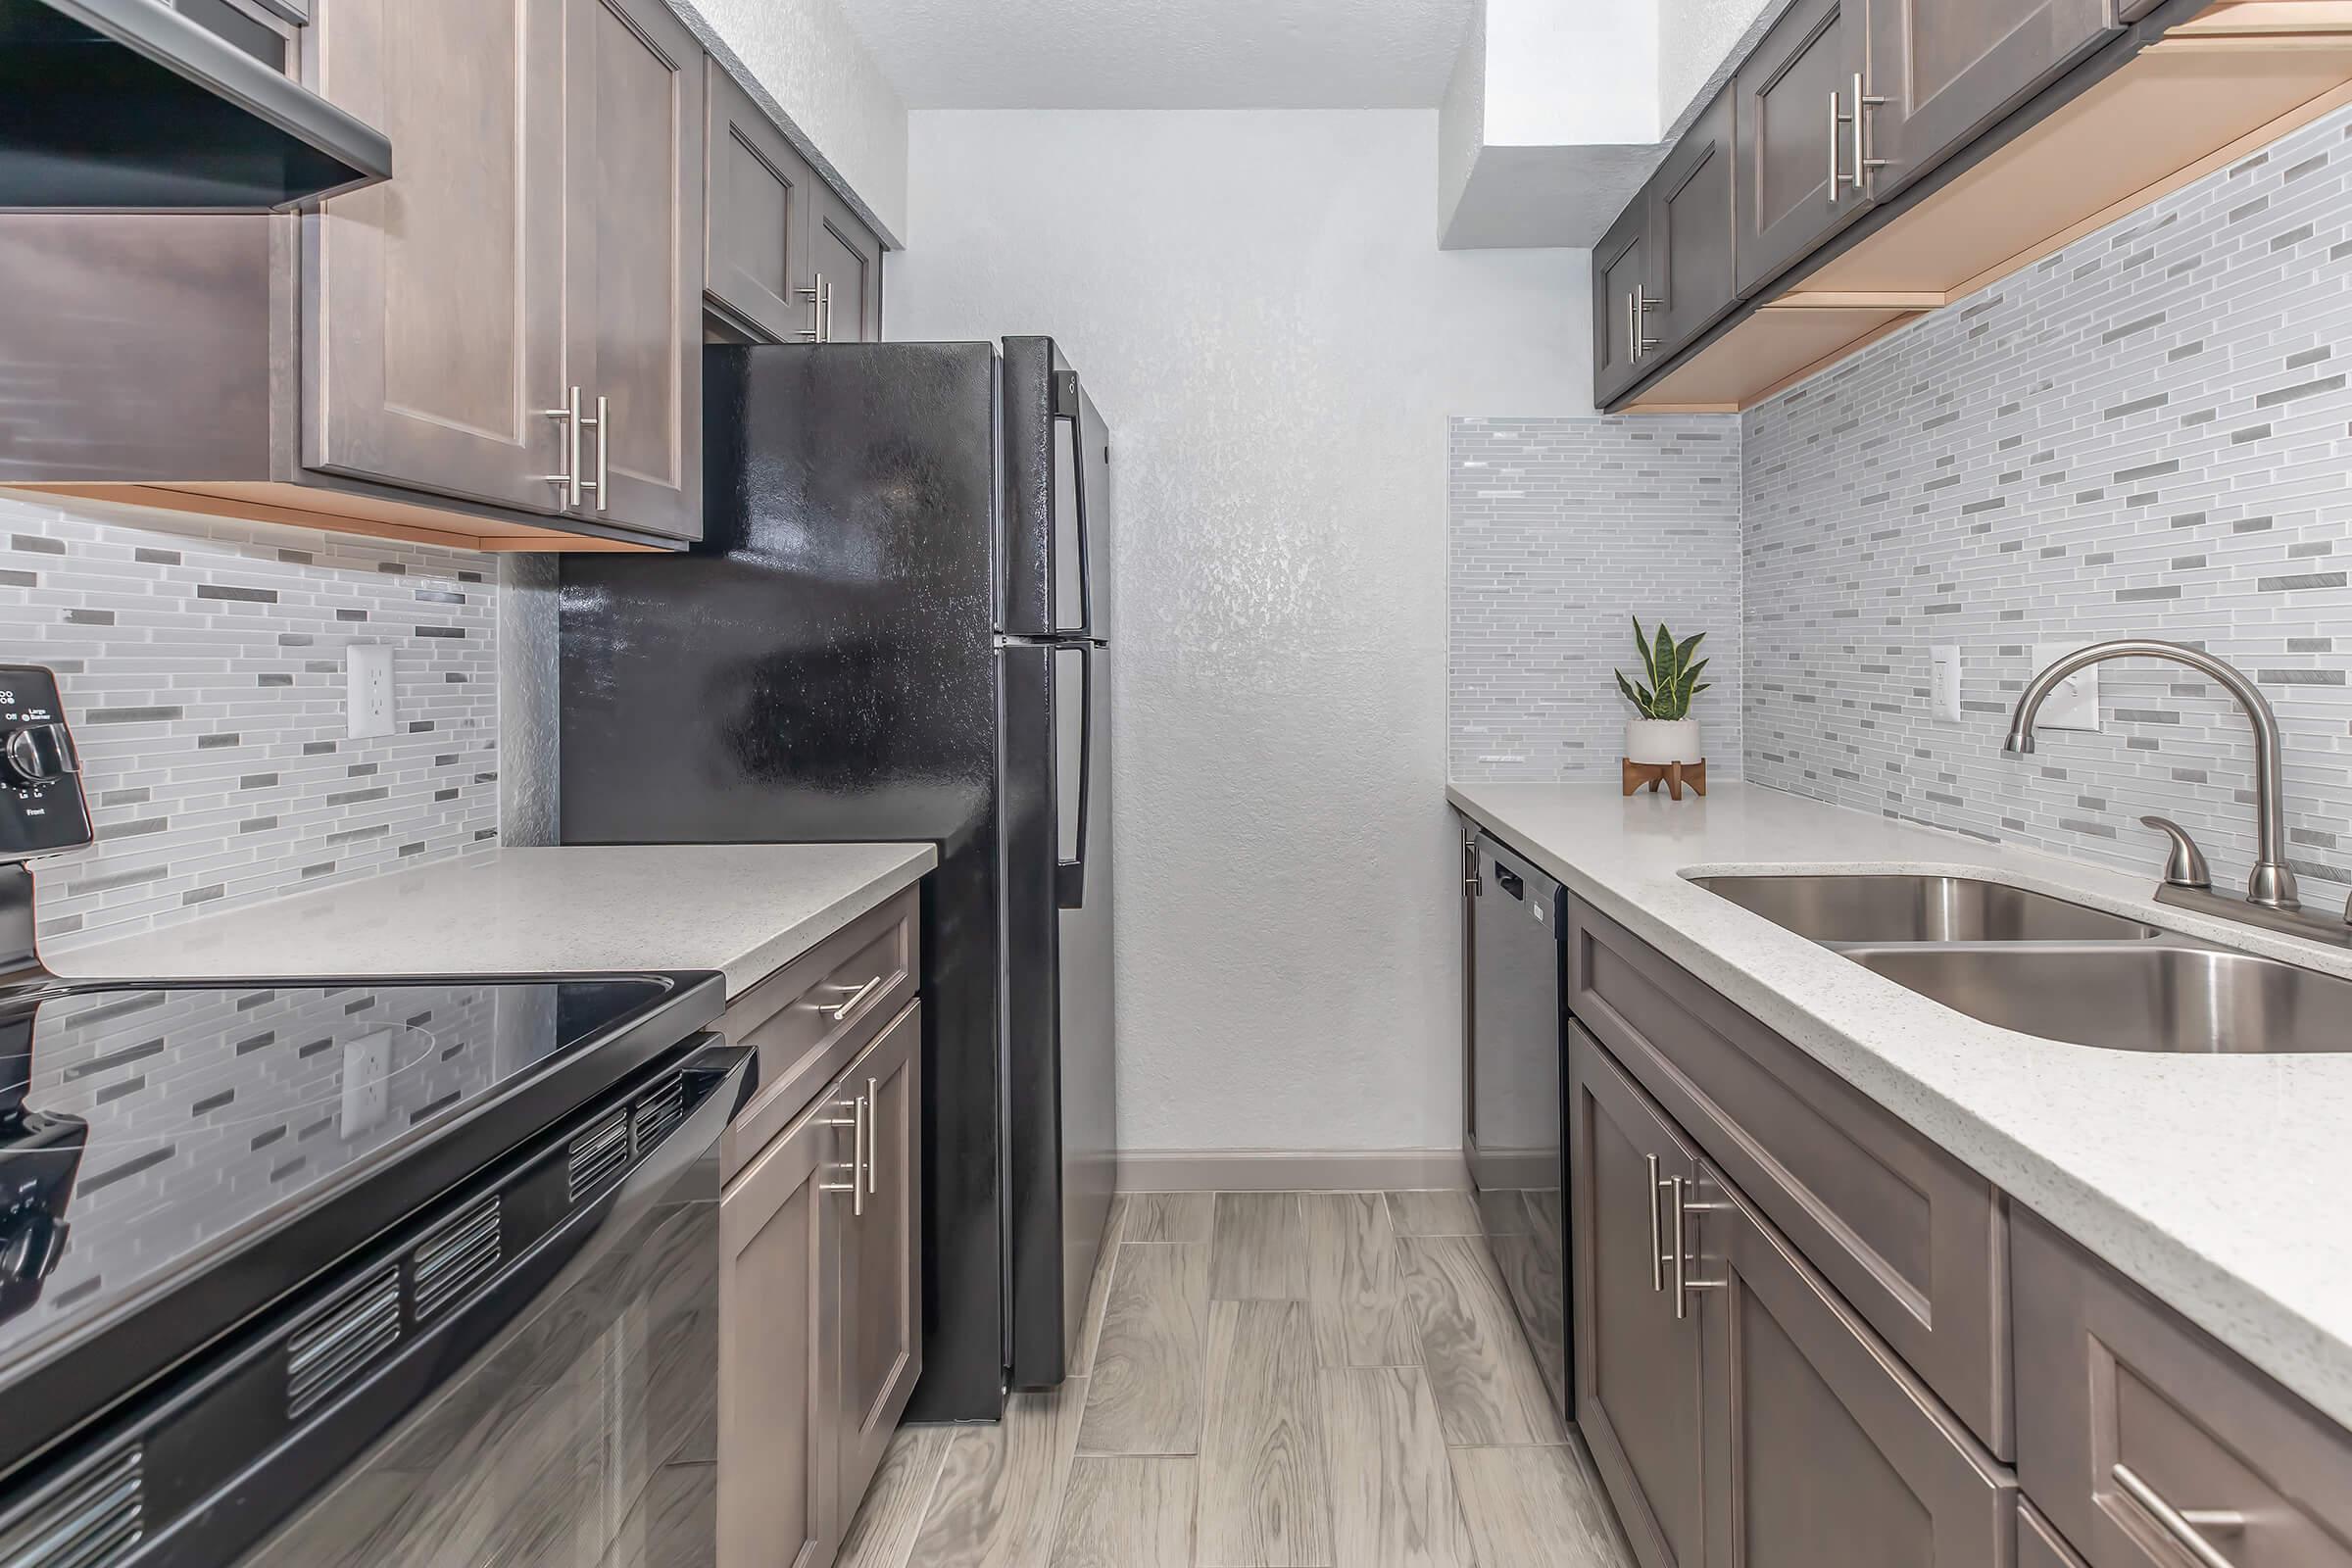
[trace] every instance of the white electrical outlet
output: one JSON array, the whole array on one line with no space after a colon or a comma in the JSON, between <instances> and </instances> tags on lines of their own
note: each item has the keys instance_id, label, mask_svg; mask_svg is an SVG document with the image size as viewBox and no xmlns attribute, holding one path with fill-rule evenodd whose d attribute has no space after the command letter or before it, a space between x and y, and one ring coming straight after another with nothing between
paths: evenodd
<instances>
[{"instance_id":1,"label":"white electrical outlet","mask_svg":"<svg viewBox=\"0 0 2352 1568\"><path fill-rule=\"evenodd\" d=\"M1931 650L1931 713L1936 719L1952 722L1961 721L1961 650L1955 646L1940 646Z\"/></svg>"},{"instance_id":2,"label":"white electrical outlet","mask_svg":"<svg viewBox=\"0 0 2352 1568\"><path fill-rule=\"evenodd\" d=\"M355 738L394 734L396 726L397 707L394 678L394 650L390 644L353 644L347 651L347 736Z\"/></svg>"},{"instance_id":3,"label":"white electrical outlet","mask_svg":"<svg viewBox=\"0 0 2352 1568\"><path fill-rule=\"evenodd\" d=\"M388 1111L388 1088L392 1051L392 1030L386 1026L346 1042L343 1047L340 1135L347 1139L382 1123Z\"/></svg>"},{"instance_id":4,"label":"white electrical outlet","mask_svg":"<svg viewBox=\"0 0 2352 1568\"><path fill-rule=\"evenodd\" d=\"M2051 691L2035 718L2036 729L2100 731L2099 666L2095 664L2072 674ZM2064 657L2091 644L2083 643L2038 643L2034 645L2029 680Z\"/></svg>"}]
</instances>

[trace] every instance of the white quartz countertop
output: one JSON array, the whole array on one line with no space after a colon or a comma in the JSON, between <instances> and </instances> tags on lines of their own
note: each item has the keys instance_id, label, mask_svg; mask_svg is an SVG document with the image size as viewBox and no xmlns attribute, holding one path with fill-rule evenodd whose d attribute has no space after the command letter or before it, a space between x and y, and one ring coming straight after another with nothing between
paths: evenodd
<instances>
[{"instance_id":1,"label":"white quartz countertop","mask_svg":"<svg viewBox=\"0 0 2352 1568\"><path fill-rule=\"evenodd\" d=\"M933 845L877 843L503 848L485 857L435 864L298 894L155 931L42 951L52 970L73 978L202 979L316 975L371 977L692 969L723 971L730 999L915 881L938 863Z\"/></svg>"},{"instance_id":2,"label":"white quartz countertop","mask_svg":"<svg viewBox=\"0 0 2352 1568\"><path fill-rule=\"evenodd\" d=\"M2047 1041L1981 1023L1897 985L1685 880L1690 874L1864 870L1980 875L2129 914L2191 935L2352 976L2352 956L2152 903L2161 847L2139 876L1893 821L1759 787L1730 784L1678 805L1661 794L1623 799L1615 786L1480 782L1448 786L1451 803L1609 915L1817 1058L2338 1422L2352 1427L2352 1228L2339 1215L2352 1182L2352 1054L2216 1056L2121 1052Z\"/></svg>"}]
</instances>

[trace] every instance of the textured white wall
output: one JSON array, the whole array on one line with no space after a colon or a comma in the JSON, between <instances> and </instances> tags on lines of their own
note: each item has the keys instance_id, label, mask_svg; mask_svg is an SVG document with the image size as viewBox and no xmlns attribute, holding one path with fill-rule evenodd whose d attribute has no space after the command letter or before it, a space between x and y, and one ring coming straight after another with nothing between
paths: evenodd
<instances>
[{"instance_id":1,"label":"textured white wall","mask_svg":"<svg viewBox=\"0 0 2352 1568\"><path fill-rule=\"evenodd\" d=\"M777 114L802 151L832 176L888 241L906 237L906 108L901 96L853 28L838 0L667 0L710 48L754 77L770 113Z\"/></svg>"},{"instance_id":2,"label":"textured white wall","mask_svg":"<svg viewBox=\"0 0 2352 1568\"><path fill-rule=\"evenodd\" d=\"M1677 133L1712 97L1714 88L1727 79L1768 23L1782 10L1786 0L1656 0L1658 40L1657 57L1658 116L1667 135Z\"/></svg>"},{"instance_id":3,"label":"textured white wall","mask_svg":"<svg viewBox=\"0 0 2352 1568\"><path fill-rule=\"evenodd\" d=\"M918 112L910 118L911 248L893 260L888 332L903 339L1054 333L1085 376L1113 430L1120 615L1117 713L1120 1129L1129 1149L1372 1150L1456 1147L1459 1137L1457 859L1444 787L1446 416L1467 413L1574 414L1591 409L1586 257L1578 252L1442 253L1434 248L1439 116L1434 112Z\"/></svg>"}]
</instances>

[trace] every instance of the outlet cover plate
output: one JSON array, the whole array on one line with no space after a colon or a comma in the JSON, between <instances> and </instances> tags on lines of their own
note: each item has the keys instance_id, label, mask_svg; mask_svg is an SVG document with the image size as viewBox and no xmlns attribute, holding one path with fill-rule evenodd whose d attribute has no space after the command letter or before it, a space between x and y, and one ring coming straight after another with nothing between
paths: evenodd
<instances>
[{"instance_id":1,"label":"outlet cover plate","mask_svg":"<svg viewBox=\"0 0 2352 1568\"><path fill-rule=\"evenodd\" d=\"M1962 651L1956 646L1938 646L1931 651L1931 711L1934 718L1949 722L1958 722L1962 719L1961 699Z\"/></svg>"},{"instance_id":2,"label":"outlet cover plate","mask_svg":"<svg viewBox=\"0 0 2352 1568\"><path fill-rule=\"evenodd\" d=\"M396 729L397 708L394 675L394 650L390 644L354 644L347 651L347 737L356 738L389 735Z\"/></svg>"},{"instance_id":3,"label":"outlet cover plate","mask_svg":"<svg viewBox=\"0 0 2352 1568\"><path fill-rule=\"evenodd\" d=\"M2036 729L2100 731L2099 666L2094 664L2069 677L2049 694L2036 718ZM2070 643L2035 643L2033 652L2033 667L2028 673L2029 679L2064 657L2092 644L2078 642Z\"/></svg>"}]
</instances>

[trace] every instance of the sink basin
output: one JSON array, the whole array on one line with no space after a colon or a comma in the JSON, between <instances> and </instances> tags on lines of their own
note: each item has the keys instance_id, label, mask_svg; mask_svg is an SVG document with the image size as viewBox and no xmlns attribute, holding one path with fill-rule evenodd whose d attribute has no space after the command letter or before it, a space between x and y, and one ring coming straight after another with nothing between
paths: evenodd
<instances>
[{"instance_id":1,"label":"sink basin","mask_svg":"<svg viewBox=\"0 0 2352 1568\"><path fill-rule=\"evenodd\" d=\"M1847 947L1844 956L1886 978L1986 1023L2041 1037L2107 1049L2196 1054L2291 1054L2352 1051L2352 982L2254 955L2171 943L2126 944L2090 942L2020 947Z\"/></svg>"},{"instance_id":2,"label":"sink basin","mask_svg":"<svg viewBox=\"0 0 2352 1568\"><path fill-rule=\"evenodd\" d=\"M2144 939L2159 933L2132 919L2002 884L1960 877L1888 874L1831 874L1827 875L1733 875L1693 878L1693 883L1810 940L1828 943L1993 942Z\"/></svg>"}]
</instances>

